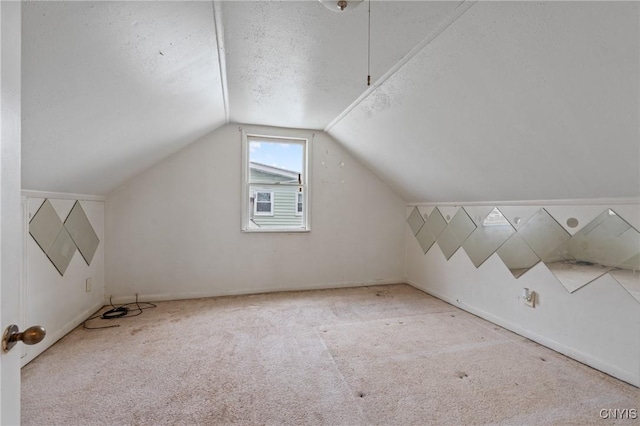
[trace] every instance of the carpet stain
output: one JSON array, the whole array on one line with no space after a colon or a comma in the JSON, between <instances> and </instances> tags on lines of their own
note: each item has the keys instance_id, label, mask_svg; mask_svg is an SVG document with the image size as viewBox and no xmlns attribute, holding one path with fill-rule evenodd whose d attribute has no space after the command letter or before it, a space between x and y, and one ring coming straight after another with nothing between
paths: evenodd
<instances>
[{"instance_id":1,"label":"carpet stain","mask_svg":"<svg viewBox=\"0 0 640 426\"><path fill-rule=\"evenodd\" d=\"M358 395L360 398L364 398L365 394L363 392L359 392Z\"/></svg>"},{"instance_id":2,"label":"carpet stain","mask_svg":"<svg viewBox=\"0 0 640 426\"><path fill-rule=\"evenodd\" d=\"M134 336L138 333L142 331L143 331L149 327L145 326L142 326L137 328L136 328L130 331L130 335L133 336Z\"/></svg>"},{"instance_id":3,"label":"carpet stain","mask_svg":"<svg viewBox=\"0 0 640 426\"><path fill-rule=\"evenodd\" d=\"M462 379L468 377L467 373L463 372L456 372L456 374L455 374L458 378Z\"/></svg>"},{"instance_id":4,"label":"carpet stain","mask_svg":"<svg viewBox=\"0 0 640 426\"><path fill-rule=\"evenodd\" d=\"M545 358L541 357L540 356L540 360L544 362L548 362L547 361Z\"/></svg>"}]
</instances>

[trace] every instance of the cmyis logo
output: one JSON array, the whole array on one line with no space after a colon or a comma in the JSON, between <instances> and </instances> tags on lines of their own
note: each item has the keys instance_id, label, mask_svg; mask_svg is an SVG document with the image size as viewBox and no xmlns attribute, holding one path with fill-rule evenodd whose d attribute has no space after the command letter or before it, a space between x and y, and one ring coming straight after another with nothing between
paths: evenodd
<instances>
[{"instance_id":1,"label":"cmyis logo","mask_svg":"<svg viewBox=\"0 0 640 426\"><path fill-rule=\"evenodd\" d=\"M605 419L638 419L638 409L630 409L624 408L626 409L600 409L599 414L600 418Z\"/></svg>"}]
</instances>

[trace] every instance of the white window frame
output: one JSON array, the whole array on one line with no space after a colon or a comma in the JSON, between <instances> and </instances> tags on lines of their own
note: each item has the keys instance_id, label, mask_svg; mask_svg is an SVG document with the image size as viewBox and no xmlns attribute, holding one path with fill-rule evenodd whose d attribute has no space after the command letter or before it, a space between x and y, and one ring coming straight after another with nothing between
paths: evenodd
<instances>
[{"instance_id":1,"label":"white window frame","mask_svg":"<svg viewBox=\"0 0 640 426\"><path fill-rule=\"evenodd\" d=\"M302 216L305 209L304 206L304 192L295 192L295 215L298 216ZM298 204L302 204L302 211L298 211Z\"/></svg>"},{"instance_id":2,"label":"white window frame","mask_svg":"<svg viewBox=\"0 0 640 426\"><path fill-rule=\"evenodd\" d=\"M274 216L274 191L267 189L256 189L254 193L254 200L253 204L254 212L253 212L255 216ZM270 195L270 199L269 203L270 205L270 209L268 212L258 211L258 193L267 193ZM263 203L265 202L260 202Z\"/></svg>"},{"instance_id":3,"label":"white window frame","mask_svg":"<svg viewBox=\"0 0 640 426\"><path fill-rule=\"evenodd\" d=\"M310 232L311 194L309 180L311 173L311 164L313 133L309 131L304 131L293 129L282 129L257 126L241 127L242 163L242 174L241 231L246 232L272 232L287 233ZM262 182L250 182L250 142L257 139L283 143L298 143L303 145L303 171L301 175L301 183L296 182L291 183L266 184ZM273 227L263 228L252 226L252 217L264 215L254 215L257 204L254 200L253 210L251 210L250 196L252 185L255 191L257 185L262 190L270 190L270 186L274 189L279 186L295 186L298 192L302 188L303 200L303 213L295 215L302 218L302 225L298 227ZM272 207L275 207L275 199L272 198ZM296 194L296 213L298 196Z\"/></svg>"}]
</instances>

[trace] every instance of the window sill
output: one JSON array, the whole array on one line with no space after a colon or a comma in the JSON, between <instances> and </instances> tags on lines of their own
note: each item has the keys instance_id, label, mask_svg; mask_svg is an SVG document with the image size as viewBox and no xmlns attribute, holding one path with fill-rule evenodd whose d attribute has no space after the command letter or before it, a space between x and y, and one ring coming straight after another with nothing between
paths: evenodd
<instances>
[{"instance_id":1,"label":"window sill","mask_svg":"<svg viewBox=\"0 0 640 426\"><path fill-rule=\"evenodd\" d=\"M242 229L242 232L247 233L309 233L311 229L307 228L306 229L300 228L273 228L271 229Z\"/></svg>"}]
</instances>

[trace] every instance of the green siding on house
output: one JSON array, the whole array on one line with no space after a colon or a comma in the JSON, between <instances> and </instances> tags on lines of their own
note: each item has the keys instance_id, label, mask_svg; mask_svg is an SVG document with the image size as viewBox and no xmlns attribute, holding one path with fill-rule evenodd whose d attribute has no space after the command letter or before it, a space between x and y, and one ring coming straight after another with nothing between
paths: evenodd
<instances>
[{"instance_id":1,"label":"green siding on house","mask_svg":"<svg viewBox=\"0 0 640 426\"><path fill-rule=\"evenodd\" d=\"M297 203L297 195L299 191L299 186L273 185L261 185L260 183L267 184L281 182L292 182L291 176L269 173L261 170L257 170L251 167L251 174L250 178L251 182L260 182L251 185L250 196L254 197L255 193L261 190L273 192L273 215L262 215L254 214L254 210L250 212L252 226L263 228L302 227L303 223L303 215L296 215Z\"/></svg>"}]
</instances>

